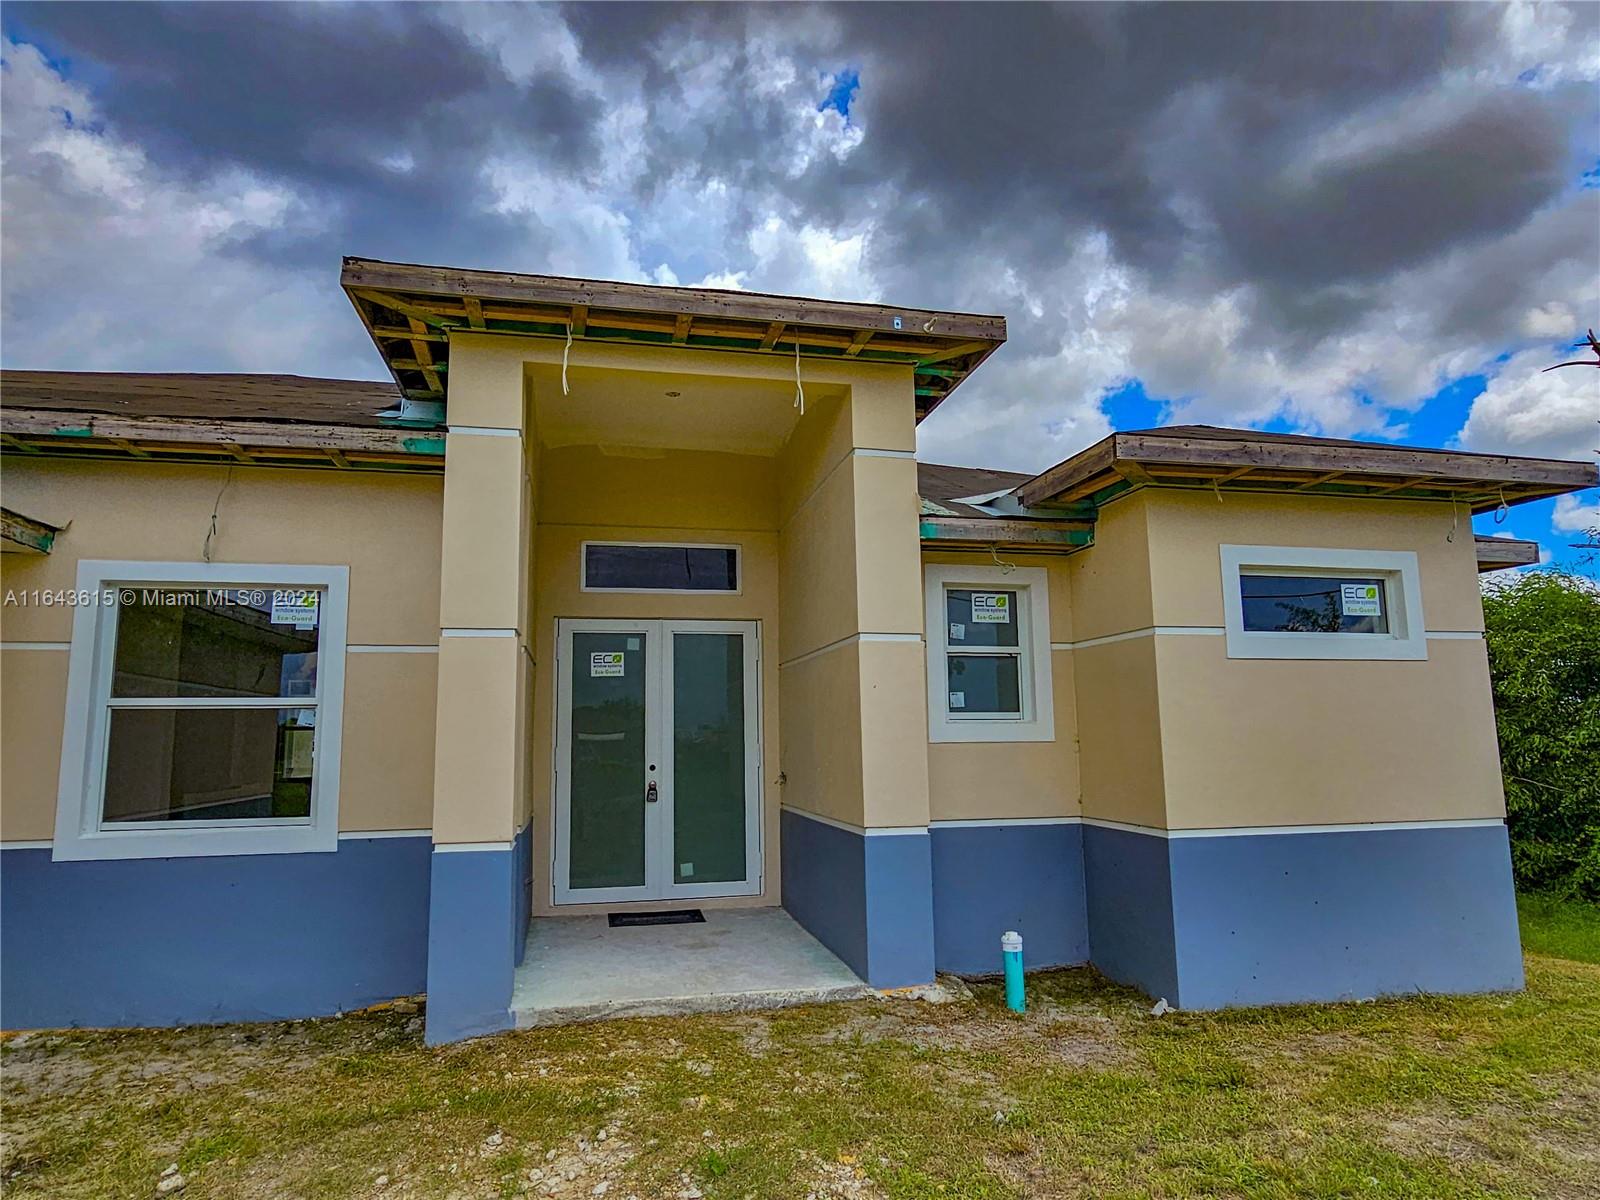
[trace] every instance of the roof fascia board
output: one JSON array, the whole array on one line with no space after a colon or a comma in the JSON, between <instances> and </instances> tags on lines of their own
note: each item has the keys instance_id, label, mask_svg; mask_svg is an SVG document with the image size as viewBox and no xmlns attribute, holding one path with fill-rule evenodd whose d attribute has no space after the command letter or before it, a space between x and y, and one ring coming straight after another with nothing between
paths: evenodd
<instances>
[{"instance_id":1,"label":"roof fascia board","mask_svg":"<svg viewBox=\"0 0 1600 1200\"><path fill-rule=\"evenodd\" d=\"M1002 342L1007 335L1004 316L957 313L700 288L685 288L391 263L377 260L345 259L340 282L348 292L377 291L533 303L671 314L683 314L791 324L814 325Z\"/></svg>"}]
</instances>

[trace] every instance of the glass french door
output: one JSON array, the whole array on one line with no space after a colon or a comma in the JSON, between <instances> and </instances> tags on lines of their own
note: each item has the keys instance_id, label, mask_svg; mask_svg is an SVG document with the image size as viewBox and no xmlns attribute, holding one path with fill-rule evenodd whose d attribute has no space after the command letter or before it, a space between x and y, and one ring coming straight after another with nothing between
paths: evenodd
<instances>
[{"instance_id":1,"label":"glass french door","mask_svg":"<svg viewBox=\"0 0 1600 1200\"><path fill-rule=\"evenodd\" d=\"M755 622L583 620L558 621L558 678L554 894L556 904L753 895L760 887L759 645Z\"/></svg>"}]
</instances>

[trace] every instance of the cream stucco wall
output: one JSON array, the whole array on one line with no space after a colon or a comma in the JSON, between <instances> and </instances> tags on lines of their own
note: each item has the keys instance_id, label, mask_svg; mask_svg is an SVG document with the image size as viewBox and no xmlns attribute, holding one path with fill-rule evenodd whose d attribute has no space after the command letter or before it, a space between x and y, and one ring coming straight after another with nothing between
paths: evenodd
<instances>
[{"instance_id":1,"label":"cream stucco wall","mask_svg":"<svg viewBox=\"0 0 1600 1200\"><path fill-rule=\"evenodd\" d=\"M347 654L339 817L342 831L427 829L431 821L434 705L440 574L441 482L438 476L26 458L6 457L4 487L7 506L66 528L48 556L0 556L0 592L54 592L74 589L79 559L200 562L214 504L219 517L212 558L223 563L344 564L351 568L347 641L368 651ZM72 610L9 604L0 609L0 641L48 645L50 649L7 649L0 658L0 840L46 840L53 836Z\"/></svg>"},{"instance_id":2,"label":"cream stucco wall","mask_svg":"<svg viewBox=\"0 0 1600 1200\"><path fill-rule=\"evenodd\" d=\"M1221 544L1413 551L1418 555L1424 623L1429 631L1472 635L1484 628L1470 525L1463 519L1453 538L1448 504L1271 495L1144 489L1112 502L1101 514L1094 547L1070 558L1076 634L1074 658L1085 816L1164 828L1211 828L1499 817L1503 806L1486 655L1479 637L1430 638L1426 661L1228 659L1223 634Z\"/></svg>"},{"instance_id":3,"label":"cream stucco wall","mask_svg":"<svg viewBox=\"0 0 1600 1200\"><path fill-rule=\"evenodd\" d=\"M770 457L692 451L606 452L590 445L543 449L540 460L532 583L537 608L532 641L535 662L554 664L557 620L568 618L704 619L760 622L763 785L763 888L758 896L704 901L708 905L776 904L779 894L777 770L781 705L774 647L780 639L776 474ZM688 541L741 547L741 590L738 595L685 593L672 595L583 592L581 585L581 545L585 541ZM534 824L534 908L537 913L555 912L552 895L553 807L552 777L557 676L552 669L536 670L528 789ZM582 912L597 906L562 905L560 913Z\"/></svg>"},{"instance_id":4,"label":"cream stucco wall","mask_svg":"<svg viewBox=\"0 0 1600 1200\"><path fill-rule=\"evenodd\" d=\"M1222 636L1166 635L1154 637L1169 828L1318 824L1501 817L1504 808L1485 648L1480 638L1429 638L1425 661L1333 661L1228 659ZM1145 494L1155 625L1214 628L1223 624L1220 544L1413 551L1418 557L1424 627L1433 632L1482 633L1482 609L1470 523L1463 517L1454 532L1449 504L1273 495L1235 495L1153 489Z\"/></svg>"},{"instance_id":5,"label":"cream stucco wall","mask_svg":"<svg viewBox=\"0 0 1600 1200\"><path fill-rule=\"evenodd\" d=\"M1068 649L1074 626L1070 559L1062 556L1004 552L1001 559L1021 567L1043 568L1047 573L1050 641L1055 648L1050 656L1055 737L1051 742L962 742L928 744L930 818L935 821L1073 816L1082 812L1074 654ZM993 566L988 553L923 550L923 565Z\"/></svg>"},{"instance_id":6,"label":"cream stucco wall","mask_svg":"<svg viewBox=\"0 0 1600 1200\"><path fill-rule=\"evenodd\" d=\"M917 537L914 407L909 371L868 371L853 380L849 393L811 405L778 456L780 520L779 573L784 632L780 641L784 804L850 825L870 828L926 826L929 814L920 546Z\"/></svg>"}]
</instances>

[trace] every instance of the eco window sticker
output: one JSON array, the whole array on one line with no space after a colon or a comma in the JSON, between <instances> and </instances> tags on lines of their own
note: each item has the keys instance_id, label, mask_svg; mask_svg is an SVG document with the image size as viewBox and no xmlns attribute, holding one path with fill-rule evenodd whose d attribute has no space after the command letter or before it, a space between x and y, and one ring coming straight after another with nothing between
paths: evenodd
<instances>
[{"instance_id":1,"label":"eco window sticker","mask_svg":"<svg viewBox=\"0 0 1600 1200\"><path fill-rule=\"evenodd\" d=\"M1340 599L1342 615L1353 617L1381 617L1381 593L1379 585L1370 583L1346 583L1341 585Z\"/></svg>"},{"instance_id":2,"label":"eco window sticker","mask_svg":"<svg viewBox=\"0 0 1600 1200\"><path fill-rule=\"evenodd\" d=\"M1010 593L1001 593L973 592L971 597L972 623L1011 623Z\"/></svg>"},{"instance_id":3,"label":"eco window sticker","mask_svg":"<svg viewBox=\"0 0 1600 1200\"><path fill-rule=\"evenodd\" d=\"M319 592L308 589L279 589L272 593L270 623L290 625L297 629L311 629L317 626Z\"/></svg>"},{"instance_id":4,"label":"eco window sticker","mask_svg":"<svg viewBox=\"0 0 1600 1200\"><path fill-rule=\"evenodd\" d=\"M625 676L625 661L623 652L592 652L589 657L589 672L591 678L619 678Z\"/></svg>"}]
</instances>

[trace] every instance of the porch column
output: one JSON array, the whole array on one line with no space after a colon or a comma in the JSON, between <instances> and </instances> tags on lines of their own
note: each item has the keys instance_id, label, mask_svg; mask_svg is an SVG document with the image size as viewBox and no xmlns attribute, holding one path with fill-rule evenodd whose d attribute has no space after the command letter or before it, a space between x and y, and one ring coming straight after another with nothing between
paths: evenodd
<instances>
[{"instance_id":1,"label":"porch column","mask_svg":"<svg viewBox=\"0 0 1600 1200\"><path fill-rule=\"evenodd\" d=\"M873 986L884 988L928 983L934 973L927 755L927 727L912 377L909 368L864 367L845 397L808 407L781 458L782 480L780 702L783 785L782 852L783 905L796 919Z\"/></svg>"},{"instance_id":2,"label":"porch column","mask_svg":"<svg viewBox=\"0 0 1600 1200\"><path fill-rule=\"evenodd\" d=\"M531 482L522 368L519 358L465 338L452 349L445 479L428 969L427 1040L433 1044L509 1028L512 978L526 925L530 852L524 818L523 776L529 663L527 654L528 558Z\"/></svg>"}]
</instances>

